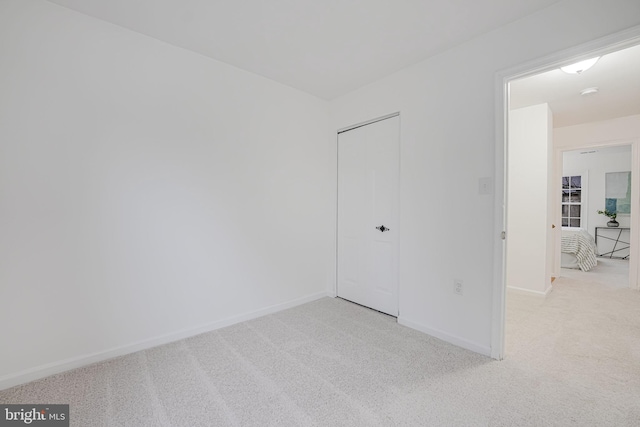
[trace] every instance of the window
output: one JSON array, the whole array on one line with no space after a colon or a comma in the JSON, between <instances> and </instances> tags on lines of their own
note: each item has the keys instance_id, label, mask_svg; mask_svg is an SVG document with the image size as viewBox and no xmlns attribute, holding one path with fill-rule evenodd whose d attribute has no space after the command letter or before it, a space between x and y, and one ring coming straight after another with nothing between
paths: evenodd
<instances>
[{"instance_id":1,"label":"window","mask_svg":"<svg viewBox=\"0 0 640 427\"><path fill-rule=\"evenodd\" d=\"M582 188L582 178L581 174L576 176L563 176L562 181L562 227L581 228L582 224L582 205L583 201Z\"/></svg>"}]
</instances>

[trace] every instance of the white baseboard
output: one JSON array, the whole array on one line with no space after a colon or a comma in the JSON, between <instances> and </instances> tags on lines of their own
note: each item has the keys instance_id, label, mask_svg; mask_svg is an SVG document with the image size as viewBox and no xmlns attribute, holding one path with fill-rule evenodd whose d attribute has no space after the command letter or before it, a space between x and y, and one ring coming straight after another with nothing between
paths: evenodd
<instances>
[{"instance_id":1,"label":"white baseboard","mask_svg":"<svg viewBox=\"0 0 640 427\"><path fill-rule=\"evenodd\" d=\"M214 322L143 340L130 344L50 363L0 377L0 390L26 383L56 374L143 350L183 339L274 313L313 301L322 298L330 296L330 292L323 291L282 303L223 319Z\"/></svg>"},{"instance_id":2,"label":"white baseboard","mask_svg":"<svg viewBox=\"0 0 640 427\"><path fill-rule=\"evenodd\" d=\"M529 289L515 287L507 286L507 290L521 294L525 294L535 296L541 297L545 297L550 293L552 289L553 288L550 284L544 292L531 290Z\"/></svg>"},{"instance_id":3,"label":"white baseboard","mask_svg":"<svg viewBox=\"0 0 640 427\"><path fill-rule=\"evenodd\" d=\"M466 339L452 335L443 331L428 327L419 323L412 321L402 317L398 317L398 323L408 327L414 329L462 348L487 356L491 357L491 348L488 346L484 346Z\"/></svg>"}]
</instances>

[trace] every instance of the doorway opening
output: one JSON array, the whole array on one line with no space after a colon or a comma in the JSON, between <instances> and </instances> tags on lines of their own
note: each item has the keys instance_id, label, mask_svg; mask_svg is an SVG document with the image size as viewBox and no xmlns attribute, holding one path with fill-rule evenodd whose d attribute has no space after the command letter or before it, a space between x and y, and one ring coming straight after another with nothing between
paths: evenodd
<instances>
[{"instance_id":1,"label":"doorway opening","mask_svg":"<svg viewBox=\"0 0 640 427\"><path fill-rule=\"evenodd\" d=\"M581 96L580 89L574 99L561 100L562 91L551 84L545 88L531 89L541 82L553 82L553 77L566 81L567 74L560 67L596 57L603 67L622 56L624 51L640 52L640 28L635 29L543 59L536 65L527 65L507 71L497 77L497 86L502 99L498 117L497 176L503 175L504 199L497 200L496 210L504 214L496 220L496 230L505 230L506 238L496 244L496 277L502 277L494 295L492 358L501 359L505 356L505 337L508 333L507 314L508 294L535 295L541 304L559 282L551 280L562 276L562 252L563 220L567 225L563 228L591 229L593 234L601 224L596 221L600 215L592 211L594 202L605 203L604 197L583 202L572 198L584 190L578 186L583 178L573 180L576 186L572 187L571 176L581 176L574 171L568 172L568 188L562 189L563 167L563 153L574 150L595 151L595 147L606 145L632 147L626 152L631 164L630 184L634 191L630 201L631 212L627 214L629 229L628 284L633 289L638 290L638 225L638 180L640 141L638 133L625 133L614 126L640 120L640 111L607 109L598 113L597 96L590 90ZM591 69L577 74L584 84ZM529 93L513 99L519 89L529 89ZM595 177L587 174L585 183L595 183ZM582 228L580 213L584 212L586 222ZM636 97L632 102L637 107L640 97ZM563 189L568 193L563 203ZM583 102L577 110L575 102ZM605 93L604 82L599 90Z\"/></svg>"}]
</instances>

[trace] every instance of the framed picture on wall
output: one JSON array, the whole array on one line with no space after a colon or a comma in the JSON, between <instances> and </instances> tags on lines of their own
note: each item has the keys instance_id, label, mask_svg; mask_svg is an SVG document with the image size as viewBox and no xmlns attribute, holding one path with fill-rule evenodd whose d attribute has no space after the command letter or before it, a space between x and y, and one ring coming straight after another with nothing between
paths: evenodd
<instances>
[{"instance_id":1,"label":"framed picture on wall","mask_svg":"<svg viewBox=\"0 0 640 427\"><path fill-rule=\"evenodd\" d=\"M613 172L605 174L605 210L619 214L629 214L631 205L631 172Z\"/></svg>"}]
</instances>

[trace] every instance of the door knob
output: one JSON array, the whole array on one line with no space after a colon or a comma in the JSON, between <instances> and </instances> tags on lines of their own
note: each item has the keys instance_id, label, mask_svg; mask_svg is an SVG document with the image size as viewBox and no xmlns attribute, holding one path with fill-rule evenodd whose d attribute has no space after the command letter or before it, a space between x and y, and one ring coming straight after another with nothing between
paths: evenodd
<instances>
[{"instance_id":1,"label":"door knob","mask_svg":"<svg viewBox=\"0 0 640 427\"><path fill-rule=\"evenodd\" d=\"M379 231L383 232L391 230L383 225L380 226L376 227L376 229L381 230Z\"/></svg>"}]
</instances>

